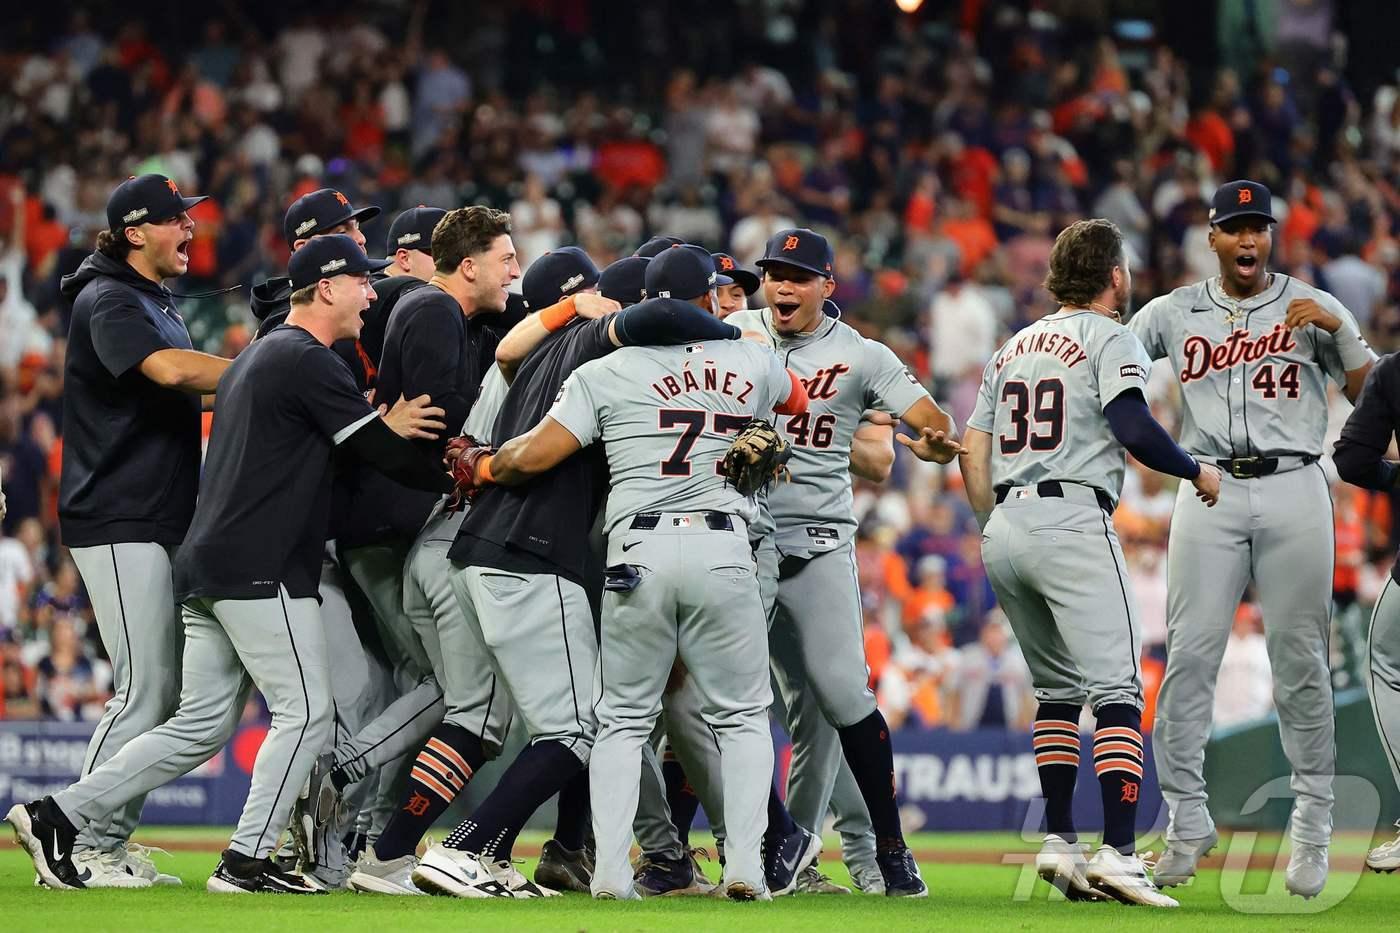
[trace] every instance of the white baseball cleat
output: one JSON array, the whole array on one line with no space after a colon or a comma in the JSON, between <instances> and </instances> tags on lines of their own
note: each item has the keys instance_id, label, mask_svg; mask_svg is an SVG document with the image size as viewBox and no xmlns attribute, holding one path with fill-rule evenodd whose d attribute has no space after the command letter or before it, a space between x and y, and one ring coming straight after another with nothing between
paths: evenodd
<instances>
[{"instance_id":1,"label":"white baseball cleat","mask_svg":"<svg viewBox=\"0 0 1400 933\"><path fill-rule=\"evenodd\" d=\"M1086 857L1086 846L1069 842L1057 834L1047 834L1035 861L1037 872L1041 878L1061 892L1069 901L1102 901L1106 896L1091 885L1086 876L1088 861Z\"/></svg>"},{"instance_id":2,"label":"white baseball cleat","mask_svg":"<svg viewBox=\"0 0 1400 933\"><path fill-rule=\"evenodd\" d=\"M1375 872L1391 873L1400 867L1400 831L1397 831L1396 836L1388 842L1382 844L1370 850L1365 861L1366 867ZM1400 830L1400 820L1395 825Z\"/></svg>"},{"instance_id":3,"label":"white baseball cleat","mask_svg":"<svg viewBox=\"0 0 1400 933\"><path fill-rule=\"evenodd\" d=\"M1100 847L1089 862L1085 872L1086 881L1101 892L1125 904L1172 908L1179 907L1178 902L1161 892L1148 878L1144 863L1137 854L1123 855L1111 846L1104 845Z\"/></svg>"},{"instance_id":4,"label":"white baseball cleat","mask_svg":"<svg viewBox=\"0 0 1400 933\"><path fill-rule=\"evenodd\" d=\"M437 845L430 848L410 874L413 884L425 893L466 898L512 898L512 893L494 877L487 863L472 853Z\"/></svg>"},{"instance_id":5,"label":"white baseball cleat","mask_svg":"<svg viewBox=\"0 0 1400 933\"><path fill-rule=\"evenodd\" d=\"M1285 886L1289 893L1309 900L1321 893L1328 877L1328 850L1326 846L1301 843L1294 843L1285 875Z\"/></svg>"},{"instance_id":6,"label":"white baseball cleat","mask_svg":"<svg viewBox=\"0 0 1400 933\"><path fill-rule=\"evenodd\" d=\"M77 853L72 857L80 879L86 888L115 888L130 889L151 887L153 883L151 879L138 875L134 867L126 865L126 852L121 848L108 851L89 849Z\"/></svg>"},{"instance_id":7,"label":"white baseball cleat","mask_svg":"<svg viewBox=\"0 0 1400 933\"><path fill-rule=\"evenodd\" d=\"M128 843L125 847L125 864L134 870L138 876L149 878L154 886L182 886L182 880L177 876L159 871L151 856L155 854L169 856L169 852L157 847L150 847L134 843Z\"/></svg>"},{"instance_id":8,"label":"white baseball cleat","mask_svg":"<svg viewBox=\"0 0 1400 933\"><path fill-rule=\"evenodd\" d=\"M367 847L356 863L348 881L349 887L356 892L408 896L424 896L425 892L421 891L414 884L410 875L420 862L416 855L410 854L386 861L375 858L372 848Z\"/></svg>"},{"instance_id":9,"label":"white baseball cleat","mask_svg":"<svg viewBox=\"0 0 1400 933\"><path fill-rule=\"evenodd\" d=\"M490 864L490 870L497 881L506 887L512 896L516 898L561 897L561 892L534 882L528 879L518 870L510 859L501 859Z\"/></svg>"},{"instance_id":10,"label":"white baseball cleat","mask_svg":"<svg viewBox=\"0 0 1400 933\"><path fill-rule=\"evenodd\" d=\"M1161 857L1157 859L1153 872L1153 879L1159 889L1184 884L1194 876L1199 860L1210 852L1218 844L1218 835L1213 829L1209 836L1196 840L1168 840L1166 848Z\"/></svg>"}]
</instances>

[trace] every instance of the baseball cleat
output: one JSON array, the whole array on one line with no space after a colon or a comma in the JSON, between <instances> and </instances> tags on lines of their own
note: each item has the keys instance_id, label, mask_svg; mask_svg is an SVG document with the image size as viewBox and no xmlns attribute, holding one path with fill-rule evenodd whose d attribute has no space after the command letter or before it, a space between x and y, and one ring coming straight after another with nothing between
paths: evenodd
<instances>
[{"instance_id":1,"label":"baseball cleat","mask_svg":"<svg viewBox=\"0 0 1400 933\"><path fill-rule=\"evenodd\" d=\"M634 889L620 894L616 892L608 890L603 890L592 894L592 897L597 900L611 901L616 900L636 900L641 899L641 895Z\"/></svg>"},{"instance_id":2,"label":"baseball cleat","mask_svg":"<svg viewBox=\"0 0 1400 933\"><path fill-rule=\"evenodd\" d=\"M1145 865L1137 854L1124 855L1110 846L1104 845L1099 848L1087 865L1085 876L1089 884L1106 895L1124 904L1172 908L1179 906L1177 901L1161 892L1148 878Z\"/></svg>"},{"instance_id":3,"label":"baseball cleat","mask_svg":"<svg viewBox=\"0 0 1400 933\"><path fill-rule=\"evenodd\" d=\"M715 889L701 874L697 874L696 867L689 856L674 860L644 854L638 862L634 877L635 887L641 897L682 896L704 896L712 893Z\"/></svg>"},{"instance_id":4,"label":"baseball cleat","mask_svg":"<svg viewBox=\"0 0 1400 933\"><path fill-rule=\"evenodd\" d=\"M1063 894L1069 901L1097 901L1105 899L1105 895L1090 884L1085 874L1088 862L1083 845L1069 842L1057 834L1047 834L1040 851L1036 857L1036 869L1040 877Z\"/></svg>"},{"instance_id":5,"label":"baseball cleat","mask_svg":"<svg viewBox=\"0 0 1400 933\"><path fill-rule=\"evenodd\" d=\"M539 885L529 880L518 870L511 859L501 859L494 862L489 866L493 875L497 881L506 887L514 898L562 897L560 892L551 888Z\"/></svg>"},{"instance_id":6,"label":"baseball cleat","mask_svg":"<svg viewBox=\"0 0 1400 933\"><path fill-rule=\"evenodd\" d=\"M1301 843L1294 843L1285 875L1285 886L1289 893L1309 900L1321 893L1327 880L1329 867L1328 850L1326 846Z\"/></svg>"},{"instance_id":7,"label":"baseball cleat","mask_svg":"<svg viewBox=\"0 0 1400 933\"><path fill-rule=\"evenodd\" d=\"M429 849L411 873L413 885L429 894L467 898L512 898L512 893L494 877L487 863L472 853L436 845Z\"/></svg>"},{"instance_id":8,"label":"baseball cleat","mask_svg":"<svg viewBox=\"0 0 1400 933\"><path fill-rule=\"evenodd\" d=\"M236 874L228 864L227 857L222 857L206 884L206 892L220 894L254 894L258 893L300 895L322 895L326 892L310 884L301 876L278 868L270 859L262 859L249 875Z\"/></svg>"},{"instance_id":9,"label":"baseball cleat","mask_svg":"<svg viewBox=\"0 0 1400 933\"><path fill-rule=\"evenodd\" d=\"M819 837L798 825L794 832L774 842L771 838L764 838L763 853L764 878L769 892L774 898L792 893L796 887L800 873L815 863L821 853L822 843Z\"/></svg>"},{"instance_id":10,"label":"baseball cleat","mask_svg":"<svg viewBox=\"0 0 1400 933\"><path fill-rule=\"evenodd\" d=\"M305 866L299 874L309 885L328 893L339 891L349 890L348 880L352 869L348 866L343 866L339 868L331 868L325 865Z\"/></svg>"},{"instance_id":11,"label":"baseball cleat","mask_svg":"<svg viewBox=\"0 0 1400 933\"><path fill-rule=\"evenodd\" d=\"M76 830L64 821L47 817L50 807L54 811L59 810L50 796L24 805L18 803L8 811L6 818L13 828L16 839L28 853L43 884L52 889L83 889L86 885L73 860L73 849L77 835Z\"/></svg>"},{"instance_id":12,"label":"baseball cleat","mask_svg":"<svg viewBox=\"0 0 1400 933\"><path fill-rule=\"evenodd\" d=\"M883 877L876 866L861 865L850 869L851 876L854 888L862 894L883 896L885 892L884 881Z\"/></svg>"},{"instance_id":13,"label":"baseball cleat","mask_svg":"<svg viewBox=\"0 0 1400 933\"><path fill-rule=\"evenodd\" d=\"M182 880L177 876L159 871L152 858L152 853L168 857L169 852L157 847L150 847L128 842L124 849L126 865L133 869L137 876L147 878L156 886L182 886Z\"/></svg>"},{"instance_id":14,"label":"baseball cleat","mask_svg":"<svg viewBox=\"0 0 1400 933\"><path fill-rule=\"evenodd\" d=\"M89 849L75 854L73 860L85 888L120 888L125 889L152 887L153 881L137 874L135 868L126 864L126 855L123 849L104 851Z\"/></svg>"},{"instance_id":15,"label":"baseball cleat","mask_svg":"<svg viewBox=\"0 0 1400 933\"><path fill-rule=\"evenodd\" d=\"M885 884L885 897L927 897L928 890L910 850L905 846L900 848L877 851L876 860Z\"/></svg>"},{"instance_id":16,"label":"baseball cleat","mask_svg":"<svg viewBox=\"0 0 1400 933\"><path fill-rule=\"evenodd\" d=\"M1373 848L1369 851L1365 861L1366 867L1375 872L1393 873L1400 865L1400 831L1390 841ZM1396 827L1400 830L1400 821L1396 821Z\"/></svg>"},{"instance_id":17,"label":"baseball cleat","mask_svg":"<svg viewBox=\"0 0 1400 933\"><path fill-rule=\"evenodd\" d=\"M1213 830L1209 836L1198 840L1168 840L1166 848L1161 857L1156 860L1153 871L1153 882L1160 888L1182 885L1195 876L1198 861L1207 855L1218 844L1218 834Z\"/></svg>"},{"instance_id":18,"label":"baseball cleat","mask_svg":"<svg viewBox=\"0 0 1400 933\"><path fill-rule=\"evenodd\" d=\"M795 890L798 894L848 895L852 893L851 889L833 882L828 876L820 872L815 865L810 865L799 873Z\"/></svg>"},{"instance_id":19,"label":"baseball cleat","mask_svg":"<svg viewBox=\"0 0 1400 933\"><path fill-rule=\"evenodd\" d=\"M772 895L765 885L742 881L734 881L726 884L724 890L726 898L732 901L746 902L751 901L772 901Z\"/></svg>"},{"instance_id":20,"label":"baseball cleat","mask_svg":"<svg viewBox=\"0 0 1400 933\"><path fill-rule=\"evenodd\" d=\"M419 861L416 855L411 854L385 861L376 859L371 848L367 848L358 859L348 880L349 887L356 892L406 896L426 896L413 883L411 876Z\"/></svg>"},{"instance_id":21,"label":"baseball cleat","mask_svg":"<svg viewBox=\"0 0 1400 933\"><path fill-rule=\"evenodd\" d=\"M567 890L589 894L594 865L585 849L569 850L553 838L544 843L539 861L534 872L535 883L560 891Z\"/></svg>"},{"instance_id":22,"label":"baseball cleat","mask_svg":"<svg viewBox=\"0 0 1400 933\"><path fill-rule=\"evenodd\" d=\"M303 865L312 866L319 864L324 857L325 831L333 819L340 796L330 778L334 765L334 755L330 751L318 756L294 805L291 826L294 842Z\"/></svg>"}]
</instances>

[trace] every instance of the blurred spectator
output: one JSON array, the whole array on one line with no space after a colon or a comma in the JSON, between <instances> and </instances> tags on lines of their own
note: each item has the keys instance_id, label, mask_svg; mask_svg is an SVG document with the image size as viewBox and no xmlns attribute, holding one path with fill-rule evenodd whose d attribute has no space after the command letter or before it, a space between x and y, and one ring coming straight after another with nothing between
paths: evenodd
<instances>
[{"instance_id":1,"label":"blurred spectator","mask_svg":"<svg viewBox=\"0 0 1400 933\"><path fill-rule=\"evenodd\" d=\"M1031 688L1030 674L1020 650L1011 640L1009 626L996 614L982 624L978 640L958 650L956 673L951 685L952 696L949 722L956 729L997 728L1027 731L1034 716L1035 703Z\"/></svg>"},{"instance_id":2,"label":"blurred spectator","mask_svg":"<svg viewBox=\"0 0 1400 933\"><path fill-rule=\"evenodd\" d=\"M101 707L106 698L98 684L97 664L84 654L72 622L66 618L57 618L49 633L48 653L36 664L37 680L35 689L44 717L66 721L81 720L94 720L101 717Z\"/></svg>"}]
</instances>

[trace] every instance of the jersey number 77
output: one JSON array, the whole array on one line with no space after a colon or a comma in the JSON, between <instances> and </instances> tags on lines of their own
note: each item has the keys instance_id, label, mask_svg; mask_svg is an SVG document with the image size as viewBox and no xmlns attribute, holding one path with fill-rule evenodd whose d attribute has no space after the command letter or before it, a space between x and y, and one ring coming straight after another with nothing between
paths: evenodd
<instances>
[{"instance_id":1,"label":"jersey number 77","mask_svg":"<svg viewBox=\"0 0 1400 933\"><path fill-rule=\"evenodd\" d=\"M659 414L659 426L662 430L680 428L682 432L671 455L660 463L660 473L664 476L684 477L692 475L690 455L696 441L712 416L714 434L737 434L751 420L751 416L709 412L692 409L660 409ZM716 475L723 475L720 459L713 462Z\"/></svg>"}]
</instances>

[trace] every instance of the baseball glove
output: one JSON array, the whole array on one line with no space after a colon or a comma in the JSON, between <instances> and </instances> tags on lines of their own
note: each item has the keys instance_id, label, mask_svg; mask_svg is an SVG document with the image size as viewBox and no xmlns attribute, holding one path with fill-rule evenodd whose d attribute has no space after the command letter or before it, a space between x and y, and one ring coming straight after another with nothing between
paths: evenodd
<instances>
[{"instance_id":1,"label":"baseball glove","mask_svg":"<svg viewBox=\"0 0 1400 933\"><path fill-rule=\"evenodd\" d=\"M448 508L456 508L471 500L481 484L478 475L478 465L481 459L491 454L493 450L470 435L463 435L449 439L444 455L444 463L452 477L456 486Z\"/></svg>"},{"instance_id":2,"label":"baseball glove","mask_svg":"<svg viewBox=\"0 0 1400 933\"><path fill-rule=\"evenodd\" d=\"M726 480L745 496L751 496L765 489L775 477L788 475L786 464L792 454L791 446L768 421L756 419L747 423L735 438L721 462L720 469Z\"/></svg>"}]
</instances>

